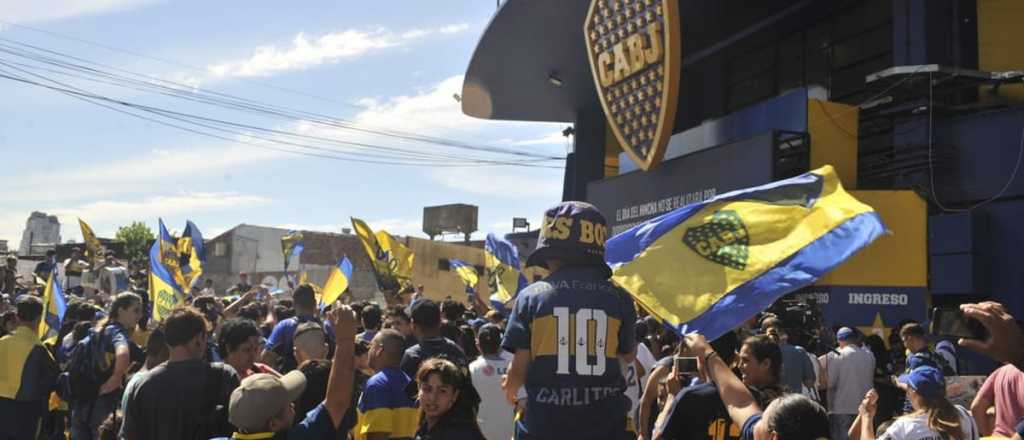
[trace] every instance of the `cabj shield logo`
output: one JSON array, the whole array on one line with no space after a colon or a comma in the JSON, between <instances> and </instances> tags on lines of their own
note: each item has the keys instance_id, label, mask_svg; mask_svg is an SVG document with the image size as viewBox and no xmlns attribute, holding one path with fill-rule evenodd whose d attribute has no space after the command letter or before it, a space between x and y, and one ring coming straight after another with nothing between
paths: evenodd
<instances>
[{"instance_id":1,"label":"cabj shield logo","mask_svg":"<svg viewBox=\"0 0 1024 440\"><path fill-rule=\"evenodd\" d=\"M687 229L683 236L682 241L692 250L708 260L733 269L741 271L745 269L748 257L749 236L741 217L733 210L722 210L714 213L710 221L702 225Z\"/></svg>"},{"instance_id":2,"label":"cabj shield logo","mask_svg":"<svg viewBox=\"0 0 1024 440\"><path fill-rule=\"evenodd\" d=\"M678 14L678 2L673 0L593 0L583 27L588 55L599 98L612 131L623 149L639 167L645 170L653 168L661 162L674 126L678 97L679 76L681 68L681 42Z\"/></svg>"}]
</instances>

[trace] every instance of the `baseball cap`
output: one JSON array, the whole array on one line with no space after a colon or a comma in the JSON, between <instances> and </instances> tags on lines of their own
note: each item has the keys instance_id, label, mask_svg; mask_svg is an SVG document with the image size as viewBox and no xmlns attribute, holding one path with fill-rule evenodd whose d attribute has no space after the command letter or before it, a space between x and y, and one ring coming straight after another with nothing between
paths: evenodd
<instances>
[{"instance_id":1,"label":"baseball cap","mask_svg":"<svg viewBox=\"0 0 1024 440\"><path fill-rule=\"evenodd\" d=\"M943 395L945 390L945 384L944 377L941 371L934 367L930 366L920 366L903 375L898 378L899 383L905 384L923 397L938 397Z\"/></svg>"},{"instance_id":2,"label":"baseball cap","mask_svg":"<svg viewBox=\"0 0 1024 440\"><path fill-rule=\"evenodd\" d=\"M306 386L306 378L301 371L295 370L284 375L279 378L269 374L254 374L242 380L240 385L232 392L229 404L229 422L242 432L252 433L265 430L269 421L283 411L286 406L300 397Z\"/></svg>"},{"instance_id":3,"label":"baseball cap","mask_svg":"<svg viewBox=\"0 0 1024 440\"><path fill-rule=\"evenodd\" d=\"M477 337L481 344L489 344L499 345L502 338L502 332L500 327L494 324L485 324L479 328Z\"/></svg>"},{"instance_id":4,"label":"baseball cap","mask_svg":"<svg viewBox=\"0 0 1024 440\"><path fill-rule=\"evenodd\" d=\"M560 259L575 263L584 263L603 266L610 277L611 272L604 260L604 245L608 234L607 223L602 213L594 205L577 201L567 201L550 208L545 212L539 235L537 246L526 262L526 267L535 266L546 268L546 259Z\"/></svg>"},{"instance_id":5,"label":"baseball cap","mask_svg":"<svg viewBox=\"0 0 1024 440\"><path fill-rule=\"evenodd\" d=\"M841 341L847 341L855 338L856 332L852 329L848 327L843 327L837 331L837 339Z\"/></svg>"},{"instance_id":6,"label":"baseball cap","mask_svg":"<svg viewBox=\"0 0 1024 440\"><path fill-rule=\"evenodd\" d=\"M410 317L413 323L425 327L431 328L439 326L441 322L441 313L439 305L435 301L428 299L421 299L410 305Z\"/></svg>"}]
</instances>

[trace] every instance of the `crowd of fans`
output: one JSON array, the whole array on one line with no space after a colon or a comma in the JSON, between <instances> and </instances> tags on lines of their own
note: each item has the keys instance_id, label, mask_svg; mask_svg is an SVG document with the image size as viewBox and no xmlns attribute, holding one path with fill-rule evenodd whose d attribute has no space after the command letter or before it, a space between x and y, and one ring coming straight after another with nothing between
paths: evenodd
<instances>
[{"instance_id":1,"label":"crowd of fans","mask_svg":"<svg viewBox=\"0 0 1024 440\"><path fill-rule=\"evenodd\" d=\"M947 342L935 345L919 322L903 322L888 341L846 327L817 331L816 339L775 315L766 312L711 341L697 333L681 336L635 308L630 298L609 287L604 267L550 253L543 263L552 275L521 292L513 309L506 313L470 306L450 298L435 302L423 291L405 301L320 305L316 288L303 283L287 295L273 296L244 279L223 293L205 283L159 323L153 321L143 278L133 277L126 291L86 298L73 291L59 332L39 338L39 327L46 311L37 290L5 298L0 339L0 439L238 439L502 439L565 438L742 440L974 440L989 436L1019 438L1024 427L1024 336L1018 323L1000 304L988 302L960 306L964 314L988 328L988 338L956 342L1005 364L989 376L968 409L949 401L946 380L957 372L956 347ZM580 307L569 320L564 300Z\"/></svg>"}]
</instances>

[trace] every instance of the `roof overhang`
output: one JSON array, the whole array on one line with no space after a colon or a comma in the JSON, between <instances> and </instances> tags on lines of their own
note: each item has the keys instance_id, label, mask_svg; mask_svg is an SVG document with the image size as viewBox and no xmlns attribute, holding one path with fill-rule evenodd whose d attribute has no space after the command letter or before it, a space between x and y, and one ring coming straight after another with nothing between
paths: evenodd
<instances>
[{"instance_id":1,"label":"roof overhang","mask_svg":"<svg viewBox=\"0 0 1024 440\"><path fill-rule=\"evenodd\" d=\"M466 115L487 119L556 122L574 122L579 108L599 105L584 43L583 25L590 2L585 0L506 0L497 11L478 42L465 76L462 94L462 110Z\"/></svg>"}]
</instances>

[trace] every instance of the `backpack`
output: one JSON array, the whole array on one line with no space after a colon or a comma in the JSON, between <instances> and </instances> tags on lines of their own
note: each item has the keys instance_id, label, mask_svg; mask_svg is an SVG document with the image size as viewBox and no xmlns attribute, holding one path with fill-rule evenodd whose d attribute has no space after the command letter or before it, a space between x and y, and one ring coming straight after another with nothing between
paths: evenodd
<instances>
[{"instance_id":1,"label":"backpack","mask_svg":"<svg viewBox=\"0 0 1024 440\"><path fill-rule=\"evenodd\" d=\"M70 352L67 365L64 372L59 375L57 381L57 393L60 398L69 402L77 402L93 400L99 396L99 390L103 383L108 379L112 371L102 372L100 368L103 353L101 347L102 334L90 329L89 334L74 345Z\"/></svg>"}]
</instances>

